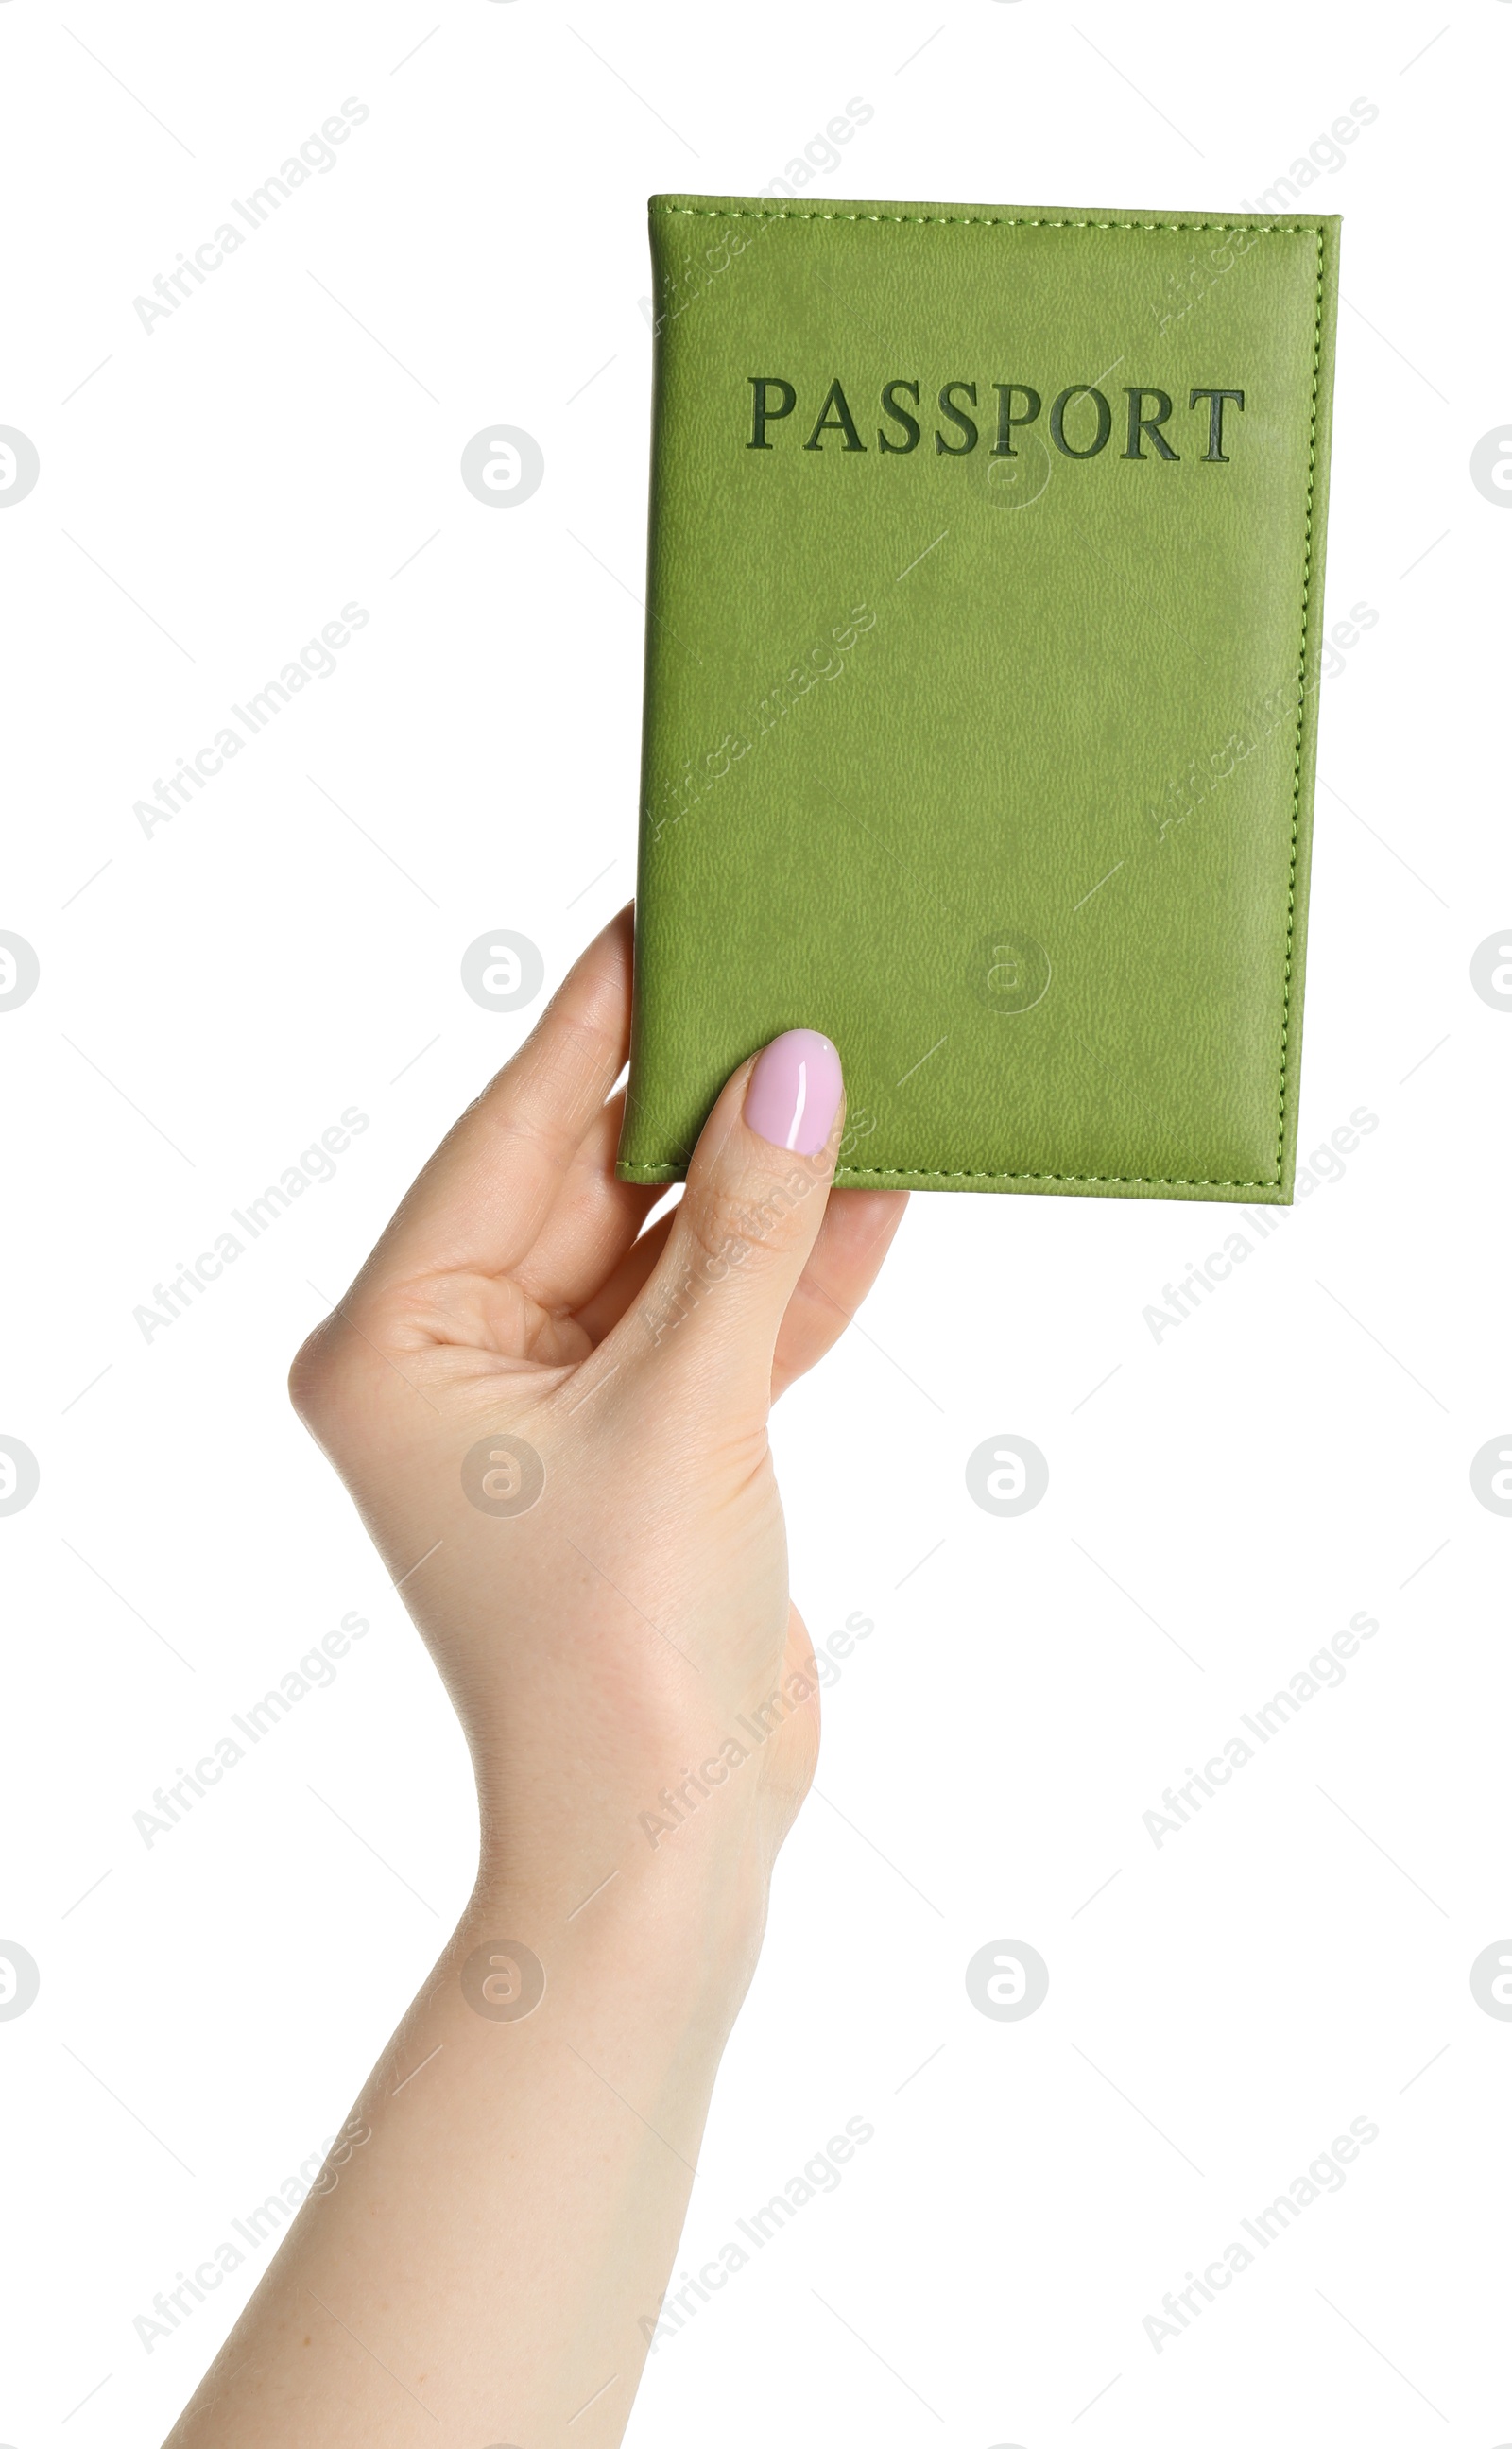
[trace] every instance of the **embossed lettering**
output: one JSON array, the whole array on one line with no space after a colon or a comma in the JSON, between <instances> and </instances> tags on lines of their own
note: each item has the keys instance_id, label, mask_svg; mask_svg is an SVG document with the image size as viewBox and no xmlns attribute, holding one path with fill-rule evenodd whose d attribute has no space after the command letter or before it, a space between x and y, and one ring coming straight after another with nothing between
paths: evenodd
<instances>
[{"instance_id":1,"label":"embossed lettering","mask_svg":"<svg viewBox=\"0 0 1512 2449\"><path fill-rule=\"evenodd\" d=\"M1063 389L1053 403L1050 414L1051 436L1057 447L1064 455L1077 459L1085 459L1098 454L1106 445L1111 430L1111 408L1104 395L1093 386L1085 384L1074 384ZM1083 396L1095 402L1097 421L1095 438L1087 449L1079 449L1066 440L1064 430L1064 418L1068 402Z\"/></svg>"},{"instance_id":2,"label":"embossed lettering","mask_svg":"<svg viewBox=\"0 0 1512 2449\"><path fill-rule=\"evenodd\" d=\"M1173 404L1169 394L1157 388L1142 386L1125 386L1128 407L1128 445L1121 456L1141 461L1146 456L1141 441L1146 434L1155 446L1158 455L1168 461L1177 460L1178 456L1159 429L1170 416ZM1149 398L1158 403L1153 415L1146 415L1143 404Z\"/></svg>"},{"instance_id":3,"label":"embossed lettering","mask_svg":"<svg viewBox=\"0 0 1512 2449\"><path fill-rule=\"evenodd\" d=\"M1233 401L1241 413L1244 407L1244 394L1242 390L1231 390L1193 388L1188 406L1195 408L1199 400L1205 399L1210 403L1209 448L1202 455L1203 461L1227 463L1228 455L1223 449L1223 403Z\"/></svg>"},{"instance_id":4,"label":"embossed lettering","mask_svg":"<svg viewBox=\"0 0 1512 2449\"><path fill-rule=\"evenodd\" d=\"M977 398L976 384L957 380L944 384L937 395L939 408L966 437L961 443L948 442L937 429L935 435L936 454L964 455L974 449L979 437L976 422L954 404L953 394L964 393L974 408Z\"/></svg>"},{"instance_id":5,"label":"embossed lettering","mask_svg":"<svg viewBox=\"0 0 1512 2449\"><path fill-rule=\"evenodd\" d=\"M1231 464L1224 419L1225 408L1243 414L1247 393L1239 387L1191 387L1187 411L1200 416L1203 402L1207 408L1206 450L1183 454L1170 438L1173 395L1158 384L1140 382L1122 385L1126 407L1126 440L1117 456L1121 461L1170 464ZM910 456L922 441L921 382L909 377L889 377L878 388L882 419L871 447L863 439L840 376L830 379L803 449L822 455L828 436L836 436L843 456L874 449L882 456ZM1048 408L1048 438L1062 456L1078 463L1094 459L1107 451L1115 418L1109 396L1096 384L1076 381L1061 388ZM979 382L957 376L942 383L933 395L943 422L934 429L934 456L968 456L983 439L978 418ZM1017 434L1038 424L1044 405L1040 389L1023 380L993 380L988 387L996 395L995 434L990 456L1021 456ZM773 427L794 418L803 386L781 376L752 376L751 451L774 450ZM802 400L807 423L818 385Z\"/></svg>"},{"instance_id":6,"label":"embossed lettering","mask_svg":"<svg viewBox=\"0 0 1512 2449\"><path fill-rule=\"evenodd\" d=\"M920 398L920 388L917 382L895 378L882 386L881 403L884 414L905 429L908 438L901 443L890 440L884 430L878 429L878 446L882 453L903 455L916 448L920 439L919 422L906 410L897 405L895 395L901 392L909 393L916 406Z\"/></svg>"},{"instance_id":7,"label":"embossed lettering","mask_svg":"<svg viewBox=\"0 0 1512 2449\"><path fill-rule=\"evenodd\" d=\"M828 432L840 432L844 436L843 449L848 452L863 452L866 447L861 440L838 377L832 382L812 434L803 447L810 451L820 451L823 447L821 436Z\"/></svg>"},{"instance_id":8,"label":"embossed lettering","mask_svg":"<svg viewBox=\"0 0 1512 2449\"><path fill-rule=\"evenodd\" d=\"M1039 392L1027 385L1017 383L995 383L993 387L998 394L998 425L993 455L1017 455L1012 440L1013 430L1035 422L1041 414L1042 400ZM1017 417L1011 413L1014 395L1021 395L1025 403L1024 413Z\"/></svg>"},{"instance_id":9,"label":"embossed lettering","mask_svg":"<svg viewBox=\"0 0 1512 2449\"><path fill-rule=\"evenodd\" d=\"M756 450L771 450L774 446L766 437L766 423L791 415L795 405L796 394L794 387L782 377L749 377L754 392L752 437L746 448ZM783 395L780 405L774 408L768 405L768 392Z\"/></svg>"}]
</instances>

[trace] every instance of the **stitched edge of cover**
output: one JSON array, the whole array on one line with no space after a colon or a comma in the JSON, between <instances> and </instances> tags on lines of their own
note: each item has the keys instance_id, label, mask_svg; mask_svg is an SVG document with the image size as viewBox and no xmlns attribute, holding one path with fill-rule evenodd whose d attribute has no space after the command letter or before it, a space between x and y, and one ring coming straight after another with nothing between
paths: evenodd
<instances>
[{"instance_id":1,"label":"stitched edge of cover","mask_svg":"<svg viewBox=\"0 0 1512 2449\"><path fill-rule=\"evenodd\" d=\"M1034 216L764 211L760 208L655 204L650 210L666 217L787 219L933 224L1232 232L1248 227L1257 234L1313 235L1316 246L1314 329L1298 671L1299 699L1294 753L1279 1069L1276 1175L1256 1180L1020 1173L966 1170L851 1167L840 1170L898 1184L942 1181L1100 1183L1123 1186L1270 1188L1281 1186L1283 1168L1302 758L1306 703L1306 647L1311 596L1318 393L1321 357L1325 225L1299 221L1256 225L1252 220L1236 223L1081 220ZM642 1176L679 1179L676 1167L636 1167Z\"/></svg>"},{"instance_id":2,"label":"stitched edge of cover","mask_svg":"<svg viewBox=\"0 0 1512 2449\"><path fill-rule=\"evenodd\" d=\"M1306 705L1306 654L1311 586L1317 419L1323 315L1324 231L1316 230L1317 269L1315 279L1314 342L1310 416L1309 461L1297 679L1298 699L1288 878L1288 908L1283 984L1276 1156L1277 1181L1281 1179L1285 1138L1291 1021L1290 1006L1295 916L1295 891Z\"/></svg>"},{"instance_id":3,"label":"stitched edge of cover","mask_svg":"<svg viewBox=\"0 0 1512 2449\"><path fill-rule=\"evenodd\" d=\"M1159 1187L1169 1186L1273 1189L1281 1186L1275 1178L1232 1181L1216 1178L1156 1177L1117 1177L1058 1173L1005 1173L986 1171L952 1171L937 1168L864 1167L843 1166L836 1167L836 1183L863 1177L899 1186L923 1186L943 1182L1057 1182ZM663 1180L670 1184L685 1177L685 1169L670 1164L647 1165L627 1159L617 1164L618 1178L648 1186Z\"/></svg>"},{"instance_id":4,"label":"stitched edge of cover","mask_svg":"<svg viewBox=\"0 0 1512 2449\"><path fill-rule=\"evenodd\" d=\"M1325 226L1301 220L1284 220L1272 223L1248 220L1233 223L1203 222L1070 219L1045 216L862 212L839 213L777 210L768 211L757 208L654 203L650 208L653 213L692 217L781 219L939 224L1148 230L1214 231L1226 234L1249 228L1258 235L1279 232L1301 235L1311 232L1321 241Z\"/></svg>"}]
</instances>

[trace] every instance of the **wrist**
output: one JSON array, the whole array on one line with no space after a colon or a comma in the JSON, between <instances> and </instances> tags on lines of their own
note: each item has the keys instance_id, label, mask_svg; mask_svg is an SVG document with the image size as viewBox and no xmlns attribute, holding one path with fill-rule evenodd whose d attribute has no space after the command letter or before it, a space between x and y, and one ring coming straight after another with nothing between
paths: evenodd
<instances>
[{"instance_id":1,"label":"wrist","mask_svg":"<svg viewBox=\"0 0 1512 2449\"><path fill-rule=\"evenodd\" d=\"M626 1861L597 1880L575 1869L545 1877L537 1867L522 1879L518 1867L485 1859L453 1942L464 1962L500 1942L526 1951L541 1970L522 1969L529 1990L611 2012L636 2026L700 2029L723 2044L754 1974L766 1924L767 1877L704 1861ZM513 1977L505 1969L493 1985L508 1990Z\"/></svg>"}]
</instances>

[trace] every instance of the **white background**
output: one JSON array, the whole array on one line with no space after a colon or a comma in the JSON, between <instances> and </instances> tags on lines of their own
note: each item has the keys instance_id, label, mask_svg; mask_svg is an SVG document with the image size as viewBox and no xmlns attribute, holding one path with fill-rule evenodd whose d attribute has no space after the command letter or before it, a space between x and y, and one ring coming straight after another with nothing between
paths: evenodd
<instances>
[{"instance_id":1,"label":"white background","mask_svg":"<svg viewBox=\"0 0 1512 2449\"><path fill-rule=\"evenodd\" d=\"M1379 1128L1196 1314L1156 1343L1141 1312L1236 1224L1234 1209L1036 1198L919 1197L859 1333L784 1405L775 1434L799 1601L818 1635L858 1611L875 1623L830 1697L819 1786L781 1861L766 1955L721 2077L684 2246L696 2268L852 2116L876 2130L844 2175L650 2361L633 2440L813 2443L1502 2442L1512 2437L1505 2343L1512 2031L1471 1998L1471 1959L1512 1931L1506 1640L1511 1524L1475 1501L1469 1458L1506 1428L1507 1075L1512 1021L1471 992L1471 952L1512 916L1503 778L1506 516L1471 485L1471 448L1508 416L1504 153L1512 9L1502 0L1159 11L1020 0L622 12L597 0L267 0L255 11L8 0L0 10L7 246L1 418L38 446L41 481L0 520L10 823L1 921L38 949L41 987L4 1015L8 1351L0 1427L38 1455L41 1494L0 1526L6 1577L3 1936L41 1965L37 2004L0 2029L8 2114L1 2436L21 2449L158 2442L264 2266L257 2255L149 2355L132 2323L331 2134L469 1889L475 1830L464 1750L433 1673L337 1485L285 1405L283 1369L444 1128L528 1027L466 999L459 956L485 929L527 935L554 980L633 886L650 352L645 195L763 187L855 96L874 112L813 187L835 197L1237 209L1364 96L1379 114L1303 201L1345 217L1327 618L1377 612L1324 688L1300 1154L1364 1105ZM132 1817L349 1610L372 1623L337 1675L150 1849ZM1380 1633L1192 1823L1156 1848L1141 1818L1360 1610ZM150 1343L132 1313L351 1105L372 1118L335 1169ZM146 837L132 808L351 601L370 622L191 806ZM1380 2136L1254 2266L1158 2354L1141 2324L1359 2116ZM132 305L352 95L371 113L319 174L150 334ZM1043 1447L1050 1494L1021 1520L989 1517L966 1494L966 1456L1007 1431ZM545 482L506 515L461 486L461 448L493 418L539 438ZM1005 1937L1043 1954L1051 1989L1030 2021L990 2022L967 1998L967 1958Z\"/></svg>"}]
</instances>

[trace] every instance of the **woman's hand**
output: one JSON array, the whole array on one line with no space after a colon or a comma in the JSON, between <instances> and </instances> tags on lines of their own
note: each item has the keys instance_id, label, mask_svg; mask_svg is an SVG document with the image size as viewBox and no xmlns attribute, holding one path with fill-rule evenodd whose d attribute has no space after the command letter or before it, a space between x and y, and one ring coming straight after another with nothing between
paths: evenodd
<instances>
[{"instance_id":1,"label":"woman's hand","mask_svg":"<svg viewBox=\"0 0 1512 2449\"><path fill-rule=\"evenodd\" d=\"M629 1020L631 935L626 912L584 955L525 1047L456 1126L411 1189L349 1294L297 1356L291 1381L295 1403L346 1482L458 1707L477 1772L482 1831L477 1884L451 1941L384 2054L284 2247L173 2437L174 2449L374 2449L387 2442L474 2449L484 2439L602 2449L621 2437L678 2242L716 2069L759 1947L773 1861L813 1776L819 1726L811 1644L789 1596L783 1521L765 1435L770 1400L833 1343L870 1284L902 1212L900 1193L829 1192L844 1121L839 1057L823 1037L789 1032L732 1076L701 1134L679 1205L642 1235L659 1194L614 1179Z\"/></svg>"},{"instance_id":2,"label":"woman's hand","mask_svg":"<svg viewBox=\"0 0 1512 2449\"><path fill-rule=\"evenodd\" d=\"M626 912L585 952L524 1049L461 1120L419 1179L342 1304L302 1349L291 1377L295 1403L342 1475L447 1682L473 1750L483 1813L482 1883L524 1891L546 1915L568 1912L611 1874L657 1895L659 1910L717 1900L721 1930L738 1954L756 1945L772 1861L812 1778L818 1732L811 1645L789 1597L782 1516L765 1436L770 1398L829 1349L868 1287L902 1212L901 1193L828 1193L844 1118L839 1059L826 1039L794 1031L733 1075L707 1123L678 1208L638 1240L658 1192L617 1183L613 1168L623 1097L608 1095L627 1055L631 943Z\"/></svg>"}]
</instances>

